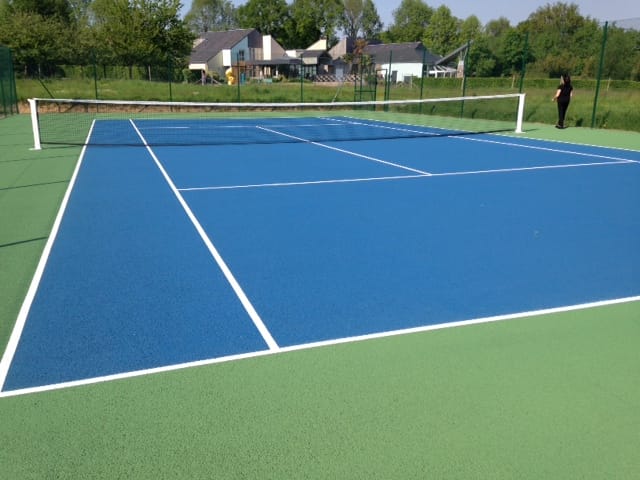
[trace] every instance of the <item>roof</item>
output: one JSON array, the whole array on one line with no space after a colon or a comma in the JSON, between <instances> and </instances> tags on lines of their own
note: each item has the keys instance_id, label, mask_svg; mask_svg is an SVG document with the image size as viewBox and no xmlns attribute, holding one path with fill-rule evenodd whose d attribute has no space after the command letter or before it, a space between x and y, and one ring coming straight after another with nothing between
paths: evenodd
<instances>
[{"instance_id":1,"label":"roof","mask_svg":"<svg viewBox=\"0 0 640 480\"><path fill-rule=\"evenodd\" d=\"M469 47L473 42L474 41L469 41L469 43L463 45L455 50L444 57L440 58L440 60L436 62L436 65L445 64L451 61L456 57L463 51Z\"/></svg>"},{"instance_id":2,"label":"roof","mask_svg":"<svg viewBox=\"0 0 640 480\"><path fill-rule=\"evenodd\" d=\"M384 63L391 57L391 63L420 63L435 64L441 57L428 51L421 42L409 42L407 43L375 44L367 45L364 49L363 53L374 57L377 63Z\"/></svg>"},{"instance_id":3,"label":"roof","mask_svg":"<svg viewBox=\"0 0 640 480\"><path fill-rule=\"evenodd\" d=\"M297 65L301 64L301 60L299 58L285 57L280 57L282 58L277 58L269 60L250 60L246 62L247 65L266 66L293 65Z\"/></svg>"},{"instance_id":4,"label":"roof","mask_svg":"<svg viewBox=\"0 0 640 480\"><path fill-rule=\"evenodd\" d=\"M254 32L258 32L254 29L240 29L236 30L208 32L202 37L202 40L193 50L190 57L190 63L205 63L223 50L232 48L245 38Z\"/></svg>"},{"instance_id":5,"label":"roof","mask_svg":"<svg viewBox=\"0 0 640 480\"><path fill-rule=\"evenodd\" d=\"M299 56L305 58L318 58L324 56L328 56L328 53L324 50L302 50L299 52Z\"/></svg>"}]
</instances>

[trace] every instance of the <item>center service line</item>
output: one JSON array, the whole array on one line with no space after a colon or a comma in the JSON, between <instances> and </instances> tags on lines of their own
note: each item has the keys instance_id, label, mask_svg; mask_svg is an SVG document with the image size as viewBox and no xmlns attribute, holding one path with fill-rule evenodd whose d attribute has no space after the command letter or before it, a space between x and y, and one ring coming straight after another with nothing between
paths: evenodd
<instances>
[{"instance_id":1,"label":"center service line","mask_svg":"<svg viewBox=\"0 0 640 480\"><path fill-rule=\"evenodd\" d=\"M151 156L187 215L231 286L256 327L271 351L278 351L280 348L239 284L233 274L193 213L171 179L155 154L141 133L132 119L129 120L131 124L143 142L147 150Z\"/></svg>"},{"instance_id":2,"label":"center service line","mask_svg":"<svg viewBox=\"0 0 640 480\"><path fill-rule=\"evenodd\" d=\"M431 176L430 172L415 169L398 164L373 157L342 149L325 144L313 141L267 128L260 126L256 126L256 128L289 138L332 150L376 162L399 168L426 176Z\"/></svg>"}]
</instances>

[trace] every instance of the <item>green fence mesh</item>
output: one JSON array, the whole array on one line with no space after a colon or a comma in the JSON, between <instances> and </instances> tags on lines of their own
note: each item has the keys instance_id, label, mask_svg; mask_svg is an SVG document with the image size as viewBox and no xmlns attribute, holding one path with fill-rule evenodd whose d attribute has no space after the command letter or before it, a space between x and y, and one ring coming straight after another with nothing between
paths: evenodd
<instances>
[{"instance_id":1,"label":"green fence mesh","mask_svg":"<svg viewBox=\"0 0 640 480\"><path fill-rule=\"evenodd\" d=\"M0 115L3 117L18 113L18 106L15 79L13 67L13 63L11 50L5 47L0 45Z\"/></svg>"},{"instance_id":2,"label":"green fence mesh","mask_svg":"<svg viewBox=\"0 0 640 480\"><path fill-rule=\"evenodd\" d=\"M224 72L212 74L187 70L184 63L144 66L111 66L99 64L95 57L87 58L84 65L57 65L55 77L20 78L20 93L25 97L73 98L111 100L232 102L315 102L397 100L526 93L525 123L556 124L557 117L556 106L551 100L559 83L560 73L570 73L573 79L574 95L566 119L568 126L640 131L640 24L640 18L602 22L591 20L588 38L584 35L572 40L572 44L580 40L579 55L562 55L564 42L561 37L549 37L549 33L524 24L509 35L509 65L492 74L487 68L487 45L481 37L467 42L446 58L447 63L429 63L430 55L424 55L422 63L409 71L398 67L406 60L389 49L377 55L349 55L333 60L331 75L324 75L320 65L307 65L307 57L286 65L270 65L268 73L237 58L226 71L235 80L230 83ZM4 110L17 107L4 100ZM11 65L0 58L0 69ZM3 82L5 100L9 94Z\"/></svg>"}]
</instances>

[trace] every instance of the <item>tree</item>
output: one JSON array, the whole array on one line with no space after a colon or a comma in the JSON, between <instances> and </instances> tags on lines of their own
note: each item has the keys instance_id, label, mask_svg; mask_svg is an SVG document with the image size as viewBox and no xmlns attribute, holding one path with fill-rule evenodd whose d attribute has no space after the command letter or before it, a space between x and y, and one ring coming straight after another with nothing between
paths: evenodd
<instances>
[{"instance_id":1,"label":"tree","mask_svg":"<svg viewBox=\"0 0 640 480\"><path fill-rule=\"evenodd\" d=\"M364 0L364 9L362 19L362 34L365 39L378 39L384 26L376 9L375 5L372 0Z\"/></svg>"},{"instance_id":2,"label":"tree","mask_svg":"<svg viewBox=\"0 0 640 480\"><path fill-rule=\"evenodd\" d=\"M482 31L482 25L480 21L477 16L472 15L460 23L459 30L459 36L461 41L464 42L471 40L477 40L480 38Z\"/></svg>"},{"instance_id":3,"label":"tree","mask_svg":"<svg viewBox=\"0 0 640 480\"><path fill-rule=\"evenodd\" d=\"M524 62L528 63L536 60L532 55L531 50L527 45L527 34L521 29L510 29L504 32L497 50L495 52L496 56L500 59L501 74L509 75L522 71L523 56L525 53L525 47L527 57Z\"/></svg>"},{"instance_id":4,"label":"tree","mask_svg":"<svg viewBox=\"0 0 640 480\"><path fill-rule=\"evenodd\" d=\"M150 5L146 22L150 27L151 31L150 41L156 48L153 54L161 64L167 64L164 62L185 58L191 53L195 36L189 29L186 23L180 19L179 13L181 6L181 0L147 0Z\"/></svg>"},{"instance_id":5,"label":"tree","mask_svg":"<svg viewBox=\"0 0 640 480\"><path fill-rule=\"evenodd\" d=\"M200 34L212 31L224 31L236 27L238 24L236 18L236 10L232 3L228 0L193 0L191 8L185 16L185 20L191 31L196 34Z\"/></svg>"},{"instance_id":6,"label":"tree","mask_svg":"<svg viewBox=\"0 0 640 480\"><path fill-rule=\"evenodd\" d=\"M467 39L461 40L459 33L459 20L453 16L450 9L446 6L442 5L433 13L429 27L427 28L423 38L423 42L428 49L433 52L438 54L445 55L459 47L462 42L466 43Z\"/></svg>"},{"instance_id":7,"label":"tree","mask_svg":"<svg viewBox=\"0 0 640 480\"><path fill-rule=\"evenodd\" d=\"M88 16L88 12L91 4L93 0L68 0L72 15L77 22L86 21Z\"/></svg>"},{"instance_id":8,"label":"tree","mask_svg":"<svg viewBox=\"0 0 640 480\"><path fill-rule=\"evenodd\" d=\"M55 17L59 20L66 23L70 22L72 18L72 10L69 1L65 0L8 0L6 3L12 13L16 13L37 14L44 18L51 18Z\"/></svg>"},{"instance_id":9,"label":"tree","mask_svg":"<svg viewBox=\"0 0 640 480\"><path fill-rule=\"evenodd\" d=\"M499 17L498 19L489 21L484 28L484 33L490 38L499 38L507 32L512 28L509 21L506 17Z\"/></svg>"},{"instance_id":10,"label":"tree","mask_svg":"<svg viewBox=\"0 0 640 480\"><path fill-rule=\"evenodd\" d=\"M423 0L402 0L398 8L393 11L394 22L384 36L384 40L388 42L413 42L422 40L429 25L433 14L433 9L426 4Z\"/></svg>"},{"instance_id":11,"label":"tree","mask_svg":"<svg viewBox=\"0 0 640 480\"><path fill-rule=\"evenodd\" d=\"M584 64L582 60L587 56L585 48L591 49L587 44L592 44L592 39L587 35L581 35L588 21L580 15L577 5L559 2L552 5L548 4L539 8L523 22L522 28L530 34L530 44L531 52L537 60L535 67L540 71L548 72L551 77L555 77L564 72L579 74Z\"/></svg>"},{"instance_id":12,"label":"tree","mask_svg":"<svg viewBox=\"0 0 640 480\"><path fill-rule=\"evenodd\" d=\"M344 12L340 21L340 26L347 37L355 39L359 38L372 39L378 37L382 29L383 25L375 6L372 0L343 0Z\"/></svg>"},{"instance_id":13,"label":"tree","mask_svg":"<svg viewBox=\"0 0 640 480\"><path fill-rule=\"evenodd\" d=\"M117 65L125 65L131 68L135 65L166 65L171 59L186 56L190 52L194 36L178 16L180 0L95 0L91 8L94 18L94 30L97 44L99 48L99 60L105 63L111 62Z\"/></svg>"},{"instance_id":14,"label":"tree","mask_svg":"<svg viewBox=\"0 0 640 480\"><path fill-rule=\"evenodd\" d=\"M289 44L291 48L305 48L321 38L326 38L329 43L334 43L339 26L339 20L343 10L343 5L340 0L294 0L290 8L292 22L289 26Z\"/></svg>"},{"instance_id":15,"label":"tree","mask_svg":"<svg viewBox=\"0 0 640 480\"><path fill-rule=\"evenodd\" d=\"M603 75L610 78L617 78L635 80L639 80L640 70L640 31L625 30L614 25L608 28L606 47L606 54L604 58L604 68ZM602 33L595 38L602 39ZM597 76L597 71L593 71L593 75Z\"/></svg>"},{"instance_id":16,"label":"tree","mask_svg":"<svg viewBox=\"0 0 640 480\"><path fill-rule=\"evenodd\" d=\"M475 38L470 50L465 67L467 76L488 77L496 75L497 65L497 59L489 47L488 39L485 35Z\"/></svg>"},{"instance_id":17,"label":"tree","mask_svg":"<svg viewBox=\"0 0 640 480\"><path fill-rule=\"evenodd\" d=\"M246 4L238 8L237 13L238 23L241 28L256 28L261 34L270 35L277 39L284 39L286 35L287 26L290 21L288 5L285 0L249 0Z\"/></svg>"},{"instance_id":18,"label":"tree","mask_svg":"<svg viewBox=\"0 0 640 480\"><path fill-rule=\"evenodd\" d=\"M74 34L75 30L70 11L66 6L66 2L56 1L6 1L0 11L0 42L13 50L15 63L25 74L50 75L56 73L56 65L67 62L72 57L72 46L76 45Z\"/></svg>"}]
</instances>

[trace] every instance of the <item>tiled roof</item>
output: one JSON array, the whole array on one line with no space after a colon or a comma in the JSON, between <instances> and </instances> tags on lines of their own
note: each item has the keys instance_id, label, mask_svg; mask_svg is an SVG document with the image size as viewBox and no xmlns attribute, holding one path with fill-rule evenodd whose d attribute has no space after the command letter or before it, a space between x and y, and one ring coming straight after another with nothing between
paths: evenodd
<instances>
[{"instance_id":1,"label":"tiled roof","mask_svg":"<svg viewBox=\"0 0 640 480\"><path fill-rule=\"evenodd\" d=\"M424 62L430 64L436 63L441 57L432 53L425 49L421 42L411 42L407 43L399 43L367 45L362 53L373 56L378 64L387 62L390 56L393 63L420 63Z\"/></svg>"},{"instance_id":2,"label":"tiled roof","mask_svg":"<svg viewBox=\"0 0 640 480\"><path fill-rule=\"evenodd\" d=\"M230 49L236 45L246 37L252 33L255 29L240 29L236 30L208 32L203 36L203 41L194 48L190 57L190 63L205 63L224 49Z\"/></svg>"}]
</instances>

